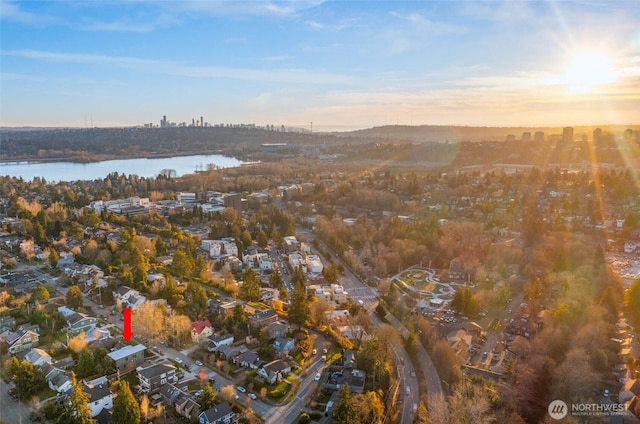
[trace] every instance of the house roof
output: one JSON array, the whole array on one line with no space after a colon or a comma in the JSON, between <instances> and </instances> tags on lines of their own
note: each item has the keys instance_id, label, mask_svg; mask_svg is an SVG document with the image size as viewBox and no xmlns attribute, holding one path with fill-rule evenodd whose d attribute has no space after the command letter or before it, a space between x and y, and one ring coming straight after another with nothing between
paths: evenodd
<instances>
[{"instance_id":1,"label":"house roof","mask_svg":"<svg viewBox=\"0 0 640 424\"><path fill-rule=\"evenodd\" d=\"M98 400L102 399L108 396L111 396L110 388L108 384L104 383L97 385L90 385L84 384L83 387L85 392L89 394L90 398L90 402L94 402Z\"/></svg>"},{"instance_id":2,"label":"house roof","mask_svg":"<svg viewBox=\"0 0 640 424\"><path fill-rule=\"evenodd\" d=\"M45 351L41 349L36 348L32 348L26 355L25 358L28 362L33 363L37 361L41 358L47 358L51 361L51 356Z\"/></svg>"},{"instance_id":3,"label":"house roof","mask_svg":"<svg viewBox=\"0 0 640 424\"><path fill-rule=\"evenodd\" d=\"M121 296L123 296L130 292L137 293L137 291L129 287L125 286L122 286L117 289L117 294Z\"/></svg>"},{"instance_id":4,"label":"house roof","mask_svg":"<svg viewBox=\"0 0 640 424\"><path fill-rule=\"evenodd\" d=\"M67 320L70 325L73 325L86 318L88 318L88 316L82 313L77 312L67 317Z\"/></svg>"},{"instance_id":5,"label":"house roof","mask_svg":"<svg viewBox=\"0 0 640 424\"><path fill-rule=\"evenodd\" d=\"M290 366L283 361L279 359L277 359L263 366L264 369L268 374L280 372L286 369L290 368Z\"/></svg>"},{"instance_id":6,"label":"house roof","mask_svg":"<svg viewBox=\"0 0 640 424\"><path fill-rule=\"evenodd\" d=\"M107 356L108 356L115 361L117 361L126 357L137 353L146 350L145 346L141 344L131 346L126 346L113 352L108 353Z\"/></svg>"},{"instance_id":7,"label":"house roof","mask_svg":"<svg viewBox=\"0 0 640 424\"><path fill-rule=\"evenodd\" d=\"M138 374L148 379L155 377L164 373L167 373L173 370L173 371L177 370L175 366L170 364L162 363L163 364L158 364L142 369L138 369Z\"/></svg>"},{"instance_id":8,"label":"house roof","mask_svg":"<svg viewBox=\"0 0 640 424\"><path fill-rule=\"evenodd\" d=\"M212 326L209 320L207 318L206 320L193 322L191 326L191 330L196 332L197 334L201 334L204 330L206 328L211 328Z\"/></svg>"},{"instance_id":9,"label":"house roof","mask_svg":"<svg viewBox=\"0 0 640 424\"><path fill-rule=\"evenodd\" d=\"M201 417L203 415L207 418L208 422L213 422L227 415L232 414L232 410L230 404L227 402L222 402L222 403L211 408L201 413Z\"/></svg>"},{"instance_id":10,"label":"house roof","mask_svg":"<svg viewBox=\"0 0 640 424\"><path fill-rule=\"evenodd\" d=\"M230 339L230 338L233 339L233 334L221 334L219 335L216 334L209 336L209 338L208 338L211 342L218 343L222 342L222 341Z\"/></svg>"}]
</instances>

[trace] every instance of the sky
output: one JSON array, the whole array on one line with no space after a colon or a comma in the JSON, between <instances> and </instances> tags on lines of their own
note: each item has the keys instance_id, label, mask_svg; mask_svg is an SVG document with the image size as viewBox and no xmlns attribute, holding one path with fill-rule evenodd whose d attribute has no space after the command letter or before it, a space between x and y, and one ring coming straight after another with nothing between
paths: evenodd
<instances>
[{"instance_id":1,"label":"sky","mask_svg":"<svg viewBox=\"0 0 640 424\"><path fill-rule=\"evenodd\" d=\"M68 127L158 125L164 114L169 122L188 122L201 116L210 124L249 123L333 131L392 125L549 126L640 123L640 8L636 1L414 1L208 1L188 0L22 1L0 0L0 126L64 126Z\"/></svg>"}]
</instances>

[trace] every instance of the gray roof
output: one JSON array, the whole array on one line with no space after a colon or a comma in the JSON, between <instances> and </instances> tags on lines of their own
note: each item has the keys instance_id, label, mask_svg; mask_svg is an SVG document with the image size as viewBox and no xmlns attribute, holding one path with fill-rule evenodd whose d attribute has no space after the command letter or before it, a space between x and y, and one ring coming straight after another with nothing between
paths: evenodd
<instances>
[{"instance_id":1,"label":"gray roof","mask_svg":"<svg viewBox=\"0 0 640 424\"><path fill-rule=\"evenodd\" d=\"M232 413L231 407L229 403L225 401L220 404L213 407L201 413L202 416L204 414L209 422L213 422L223 417Z\"/></svg>"},{"instance_id":2,"label":"gray roof","mask_svg":"<svg viewBox=\"0 0 640 424\"><path fill-rule=\"evenodd\" d=\"M110 389L109 385L105 383L106 384L101 384L93 386L94 385L84 385L84 391L89 394L90 398L90 403L104 398L111 395Z\"/></svg>"},{"instance_id":3,"label":"gray roof","mask_svg":"<svg viewBox=\"0 0 640 424\"><path fill-rule=\"evenodd\" d=\"M167 364L163 363L163 364L152 365L152 366L142 369L138 369L138 374L148 379L150 379L159 375L170 372L171 370L175 371L176 369L175 365Z\"/></svg>"},{"instance_id":4,"label":"gray roof","mask_svg":"<svg viewBox=\"0 0 640 424\"><path fill-rule=\"evenodd\" d=\"M133 346L126 346L113 352L108 353L107 356L108 356L115 361L117 361L126 357L137 353L146 350L146 346L140 344Z\"/></svg>"}]
</instances>

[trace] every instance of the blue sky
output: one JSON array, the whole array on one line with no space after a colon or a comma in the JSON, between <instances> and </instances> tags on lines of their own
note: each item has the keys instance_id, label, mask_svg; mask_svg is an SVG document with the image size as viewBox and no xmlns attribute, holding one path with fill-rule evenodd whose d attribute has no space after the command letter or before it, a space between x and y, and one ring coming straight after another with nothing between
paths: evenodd
<instances>
[{"instance_id":1,"label":"blue sky","mask_svg":"<svg viewBox=\"0 0 640 424\"><path fill-rule=\"evenodd\" d=\"M311 121L315 130L343 130L393 124L528 125L637 124L640 113L640 8L635 1L546 2L404 1L157 1L0 1L0 122L2 126L127 126L159 121L164 114L172 122L188 122L201 116L209 123L247 123L309 127Z\"/></svg>"}]
</instances>

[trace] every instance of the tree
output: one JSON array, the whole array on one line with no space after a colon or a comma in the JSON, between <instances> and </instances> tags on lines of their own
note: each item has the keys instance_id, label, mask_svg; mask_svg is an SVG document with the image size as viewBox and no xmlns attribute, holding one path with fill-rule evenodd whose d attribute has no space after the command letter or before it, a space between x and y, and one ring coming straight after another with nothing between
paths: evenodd
<instances>
[{"instance_id":1,"label":"tree","mask_svg":"<svg viewBox=\"0 0 640 424\"><path fill-rule=\"evenodd\" d=\"M96 372L96 366L93 353L86 347L80 351L79 357L78 364L75 369L76 369L78 378L85 378L94 375Z\"/></svg>"},{"instance_id":2,"label":"tree","mask_svg":"<svg viewBox=\"0 0 640 424\"><path fill-rule=\"evenodd\" d=\"M260 229L257 235L257 243L259 247L263 248L267 247L268 243L268 238L266 233L261 229Z\"/></svg>"},{"instance_id":3,"label":"tree","mask_svg":"<svg viewBox=\"0 0 640 424\"><path fill-rule=\"evenodd\" d=\"M83 294L79 286L75 285L69 289L66 295L66 306L72 309L76 309L83 305Z\"/></svg>"},{"instance_id":4,"label":"tree","mask_svg":"<svg viewBox=\"0 0 640 424\"><path fill-rule=\"evenodd\" d=\"M117 424L126 424L139 423L141 418L141 412L140 407L130 389L128 382L124 380L120 380L118 386L118 392L113 405L112 423Z\"/></svg>"},{"instance_id":5,"label":"tree","mask_svg":"<svg viewBox=\"0 0 640 424\"><path fill-rule=\"evenodd\" d=\"M86 337L85 332L81 332L74 337L73 337L68 340L68 346L71 351L77 353L81 352L87 345Z\"/></svg>"},{"instance_id":6,"label":"tree","mask_svg":"<svg viewBox=\"0 0 640 424\"><path fill-rule=\"evenodd\" d=\"M235 398L236 392L235 388L231 385L225 385L220 391L220 395L225 401L229 402L233 400Z\"/></svg>"},{"instance_id":7,"label":"tree","mask_svg":"<svg viewBox=\"0 0 640 424\"><path fill-rule=\"evenodd\" d=\"M37 286L32 293L30 298L30 302L36 303L47 303L50 297L50 294L46 287L42 286Z\"/></svg>"},{"instance_id":8,"label":"tree","mask_svg":"<svg viewBox=\"0 0 640 424\"><path fill-rule=\"evenodd\" d=\"M291 296L291 303L289 307L288 316L290 322L299 326L303 326L309 316L310 312L309 301L306 295L304 283L300 282L295 285L295 286Z\"/></svg>"},{"instance_id":9,"label":"tree","mask_svg":"<svg viewBox=\"0 0 640 424\"><path fill-rule=\"evenodd\" d=\"M277 271L273 273L272 273L270 277L269 282L270 287L277 289L279 289L284 286L283 285L283 280L281 274Z\"/></svg>"},{"instance_id":10,"label":"tree","mask_svg":"<svg viewBox=\"0 0 640 424\"><path fill-rule=\"evenodd\" d=\"M132 317L131 321L133 334L147 340L151 343L154 343L164 335L165 326L164 315L160 308L148 301L146 301L132 311Z\"/></svg>"},{"instance_id":11,"label":"tree","mask_svg":"<svg viewBox=\"0 0 640 424\"><path fill-rule=\"evenodd\" d=\"M248 268L243 277L243 283L240 288L239 297L244 300L251 301L258 301L261 299L260 286L260 281L259 276L252 268Z\"/></svg>"},{"instance_id":12,"label":"tree","mask_svg":"<svg viewBox=\"0 0 640 424\"><path fill-rule=\"evenodd\" d=\"M52 248L50 248L49 258L48 258L50 266L53 268L56 268L60 258L59 254L56 249Z\"/></svg>"},{"instance_id":13,"label":"tree","mask_svg":"<svg viewBox=\"0 0 640 424\"><path fill-rule=\"evenodd\" d=\"M172 272L178 277L181 278L192 275L193 270L195 266L194 260L190 257L182 250L178 249L174 255L171 267Z\"/></svg>"},{"instance_id":14,"label":"tree","mask_svg":"<svg viewBox=\"0 0 640 424\"><path fill-rule=\"evenodd\" d=\"M352 397L354 407L358 413L359 417L358 423L380 424L383 420L385 408L379 393L374 391L370 391L365 394L357 394Z\"/></svg>"},{"instance_id":15,"label":"tree","mask_svg":"<svg viewBox=\"0 0 640 424\"><path fill-rule=\"evenodd\" d=\"M199 402L203 410L207 410L216 405L217 396L218 396L216 392L210 384L206 384L201 395Z\"/></svg>"},{"instance_id":16,"label":"tree","mask_svg":"<svg viewBox=\"0 0 640 424\"><path fill-rule=\"evenodd\" d=\"M189 282L189 283L185 292L185 299L187 302L187 310L189 314L192 318L196 319L202 316L206 310L208 303L208 299L207 295L205 291L199 283L193 282Z\"/></svg>"},{"instance_id":17,"label":"tree","mask_svg":"<svg viewBox=\"0 0 640 424\"><path fill-rule=\"evenodd\" d=\"M333 421L337 424L356 424L360 423L358 413L353 402L351 393L347 384L343 384L338 394L338 399L335 404L333 410Z\"/></svg>"},{"instance_id":18,"label":"tree","mask_svg":"<svg viewBox=\"0 0 640 424\"><path fill-rule=\"evenodd\" d=\"M14 356L11 360L9 367L9 372L15 385L18 396L23 399L27 399L41 389L46 386L46 382L44 376L41 371L28 361L22 361Z\"/></svg>"},{"instance_id":19,"label":"tree","mask_svg":"<svg viewBox=\"0 0 640 424\"><path fill-rule=\"evenodd\" d=\"M84 391L83 384L81 380L76 379L76 375L73 371L71 374L71 381L73 388L73 392L67 399L65 410L63 417L62 422L66 424L91 424L95 422L91 417L91 411L89 407L89 394Z\"/></svg>"}]
</instances>

